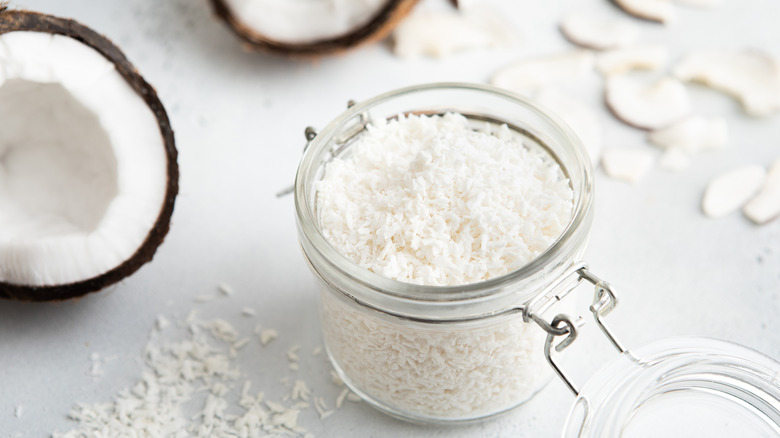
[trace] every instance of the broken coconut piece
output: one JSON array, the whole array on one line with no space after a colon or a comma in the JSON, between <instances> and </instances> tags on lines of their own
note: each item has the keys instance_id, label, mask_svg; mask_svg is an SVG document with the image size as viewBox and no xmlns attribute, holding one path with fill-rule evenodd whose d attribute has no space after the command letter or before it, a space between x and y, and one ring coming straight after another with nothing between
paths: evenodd
<instances>
[{"instance_id":1,"label":"broken coconut piece","mask_svg":"<svg viewBox=\"0 0 780 438\"><path fill-rule=\"evenodd\" d=\"M585 50L579 50L559 54L521 60L500 69L491 79L491 83L496 86L525 95L543 86L574 81L583 77L593 70L595 62L593 52Z\"/></svg>"},{"instance_id":2,"label":"broken coconut piece","mask_svg":"<svg viewBox=\"0 0 780 438\"><path fill-rule=\"evenodd\" d=\"M728 144L728 126L726 120L720 117L708 118L697 116L692 116L664 128L650 132L648 136L649 142L664 149L679 149L691 154L709 150L721 150Z\"/></svg>"},{"instance_id":3,"label":"broken coconut piece","mask_svg":"<svg viewBox=\"0 0 780 438\"><path fill-rule=\"evenodd\" d=\"M683 170L690 165L690 156L685 151L676 148L666 149L661 156L658 163L659 167L665 170L674 172Z\"/></svg>"},{"instance_id":4,"label":"broken coconut piece","mask_svg":"<svg viewBox=\"0 0 780 438\"><path fill-rule=\"evenodd\" d=\"M766 171L762 166L754 165L746 165L738 168L721 175L710 181L705 191L702 202L702 209L705 214L713 219L725 216L737 210L759 191L766 177Z\"/></svg>"},{"instance_id":5,"label":"broken coconut piece","mask_svg":"<svg viewBox=\"0 0 780 438\"><path fill-rule=\"evenodd\" d=\"M313 56L340 52L370 41L377 41L388 35L399 21L414 7L418 0L352 0L348 1L330 0L308 1L273 0L210 0L214 11L250 48L283 55Z\"/></svg>"},{"instance_id":6,"label":"broken coconut piece","mask_svg":"<svg viewBox=\"0 0 780 438\"><path fill-rule=\"evenodd\" d=\"M497 16L483 9L476 9L459 12L431 10L418 10L409 15L393 32L394 45L393 50L396 55L403 58L408 58L426 55L440 58L461 51L511 45L517 42L517 38L511 28Z\"/></svg>"},{"instance_id":7,"label":"broken coconut piece","mask_svg":"<svg viewBox=\"0 0 780 438\"><path fill-rule=\"evenodd\" d=\"M178 187L178 171L173 134L165 111L153 88L140 76L118 48L102 36L74 21L31 12L0 9L0 89L0 176L0 298L37 301L65 299L96 291L122 280L151 259L168 231Z\"/></svg>"},{"instance_id":8,"label":"broken coconut piece","mask_svg":"<svg viewBox=\"0 0 780 438\"><path fill-rule=\"evenodd\" d=\"M638 182L652 167L655 160L655 155L652 150L638 149L609 148L602 151L601 164L606 174L612 178L626 181L632 183Z\"/></svg>"},{"instance_id":9,"label":"broken coconut piece","mask_svg":"<svg viewBox=\"0 0 780 438\"><path fill-rule=\"evenodd\" d=\"M561 32L567 40L576 45L586 48L601 50L621 48L633 44L638 38L641 32L639 27L633 23L623 20L607 20L590 15L580 14L573 14L564 17L559 26Z\"/></svg>"},{"instance_id":10,"label":"broken coconut piece","mask_svg":"<svg viewBox=\"0 0 780 438\"><path fill-rule=\"evenodd\" d=\"M770 168L760 192L744 206L743 213L751 220L757 224L765 224L780 216L780 160L777 160Z\"/></svg>"},{"instance_id":11,"label":"broken coconut piece","mask_svg":"<svg viewBox=\"0 0 780 438\"><path fill-rule=\"evenodd\" d=\"M723 5L723 0L674 0L674 2L682 5L709 9L717 7Z\"/></svg>"},{"instance_id":12,"label":"broken coconut piece","mask_svg":"<svg viewBox=\"0 0 780 438\"><path fill-rule=\"evenodd\" d=\"M672 3L668 0L611 0L625 12L633 17L645 20L657 22L665 24L672 22L676 17L676 12Z\"/></svg>"},{"instance_id":13,"label":"broken coconut piece","mask_svg":"<svg viewBox=\"0 0 780 438\"><path fill-rule=\"evenodd\" d=\"M661 68L667 63L668 57L668 48L661 46L639 46L607 51L597 55L596 64L597 69L604 75L615 75L627 73L633 70L656 70Z\"/></svg>"},{"instance_id":14,"label":"broken coconut piece","mask_svg":"<svg viewBox=\"0 0 780 438\"><path fill-rule=\"evenodd\" d=\"M776 59L767 54L755 51L712 50L693 51L674 67L674 75L682 80L701 83L731 95L740 101L746 112L750 115L759 117L768 115L780 110L780 65Z\"/></svg>"},{"instance_id":15,"label":"broken coconut piece","mask_svg":"<svg viewBox=\"0 0 780 438\"><path fill-rule=\"evenodd\" d=\"M646 80L630 75L611 76L607 81L605 89L605 101L609 109L616 118L629 125L642 129L659 129L667 126L689 115L691 111L691 105L688 93L683 84L674 78L664 78L650 84Z\"/></svg>"},{"instance_id":16,"label":"broken coconut piece","mask_svg":"<svg viewBox=\"0 0 780 438\"><path fill-rule=\"evenodd\" d=\"M603 143L603 127L601 121L595 111L584 103L566 94L550 88L544 88L536 94L535 99L538 103L551 111L565 122L581 140L587 151L594 166L598 164Z\"/></svg>"}]
</instances>

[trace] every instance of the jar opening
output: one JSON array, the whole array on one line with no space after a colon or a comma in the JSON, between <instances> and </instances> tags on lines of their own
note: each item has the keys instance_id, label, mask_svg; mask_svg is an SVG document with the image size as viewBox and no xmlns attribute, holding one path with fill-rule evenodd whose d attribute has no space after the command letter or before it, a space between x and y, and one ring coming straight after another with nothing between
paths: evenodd
<instances>
[{"instance_id":1,"label":"jar opening","mask_svg":"<svg viewBox=\"0 0 780 438\"><path fill-rule=\"evenodd\" d=\"M302 245L313 266L323 262L355 281L382 294L405 300L435 303L448 303L486 299L501 293L511 284L516 291L518 281L538 281L563 265L572 262L584 248L592 218L592 179L589 159L579 140L566 125L520 96L493 87L471 84L441 83L409 87L384 94L353 106L333 121L314 138L305 152L296 178L295 195ZM452 111L464 115L471 121L505 124L512 130L544 149L560 166L574 192L574 205L568 225L553 244L525 265L509 273L483 281L453 286L423 286L391 279L361 267L341 254L330 244L322 233L317 216L315 183L323 176L324 164L346 151L372 119L388 119L400 114L411 113L440 114Z\"/></svg>"}]
</instances>

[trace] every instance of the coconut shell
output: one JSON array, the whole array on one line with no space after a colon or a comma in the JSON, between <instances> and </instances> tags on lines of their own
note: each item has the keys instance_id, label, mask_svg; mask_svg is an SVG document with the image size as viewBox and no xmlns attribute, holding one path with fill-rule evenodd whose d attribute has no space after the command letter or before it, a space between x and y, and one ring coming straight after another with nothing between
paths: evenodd
<instances>
[{"instance_id":1,"label":"coconut shell","mask_svg":"<svg viewBox=\"0 0 780 438\"><path fill-rule=\"evenodd\" d=\"M144 264L151 261L158 247L163 241L168 231L178 189L179 174L174 136L167 114L153 87L147 83L118 47L108 39L76 21L28 11L10 10L0 4L0 35L10 32L23 31L43 32L61 35L75 39L97 51L114 64L118 72L146 103L156 117L164 144L167 161L167 182L164 203L153 227L149 232L144 242L131 257L118 266L98 276L74 283L46 286L35 286L8 283L0 281L0 298L27 301L45 301L62 300L77 297L100 290L116 283L135 272Z\"/></svg>"},{"instance_id":2,"label":"coconut shell","mask_svg":"<svg viewBox=\"0 0 780 438\"><path fill-rule=\"evenodd\" d=\"M346 51L366 43L380 40L387 36L395 27L415 6L418 0L388 0L376 15L367 23L355 29L350 32L334 38L327 38L305 43L290 43L274 40L258 33L241 22L233 13L223 0L209 0L215 15L225 22L232 31L242 40L246 43L246 47L253 50L288 56L305 58L333 54Z\"/></svg>"}]
</instances>

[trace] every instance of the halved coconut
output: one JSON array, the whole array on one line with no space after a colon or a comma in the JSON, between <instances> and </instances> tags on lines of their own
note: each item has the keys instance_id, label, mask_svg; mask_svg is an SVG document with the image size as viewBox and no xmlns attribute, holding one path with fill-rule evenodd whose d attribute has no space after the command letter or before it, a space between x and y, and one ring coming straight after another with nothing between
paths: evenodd
<instances>
[{"instance_id":1,"label":"halved coconut","mask_svg":"<svg viewBox=\"0 0 780 438\"><path fill-rule=\"evenodd\" d=\"M332 0L210 0L214 11L250 48L285 55L312 56L328 54L343 51L364 43L384 38L413 7L419 0L350 0L346 1Z\"/></svg>"},{"instance_id":2,"label":"halved coconut","mask_svg":"<svg viewBox=\"0 0 780 438\"><path fill-rule=\"evenodd\" d=\"M166 235L178 190L177 152L167 115L153 88L139 75L115 44L75 21L29 12L0 9L0 119L4 128L0 132L0 298L41 301L71 298L106 287L130 275L151 258Z\"/></svg>"},{"instance_id":3,"label":"halved coconut","mask_svg":"<svg viewBox=\"0 0 780 438\"><path fill-rule=\"evenodd\" d=\"M611 76L606 83L605 94L605 101L610 111L620 120L629 125L642 129L657 129L665 127L689 115L691 111L691 105L689 96L683 84L676 79L667 77L652 83L647 83L644 79L628 75Z\"/></svg>"},{"instance_id":4,"label":"halved coconut","mask_svg":"<svg viewBox=\"0 0 780 438\"><path fill-rule=\"evenodd\" d=\"M608 20L585 14L572 14L564 17L559 24L560 31L568 41L576 45L586 48L601 50L622 48L633 44L638 38L641 32L639 27L631 22L623 20Z\"/></svg>"},{"instance_id":5,"label":"halved coconut","mask_svg":"<svg viewBox=\"0 0 780 438\"><path fill-rule=\"evenodd\" d=\"M674 74L682 80L702 83L731 95L739 100L747 113L753 116L766 116L780 110L780 61L767 54L754 51L708 50L690 52L674 69Z\"/></svg>"},{"instance_id":6,"label":"halved coconut","mask_svg":"<svg viewBox=\"0 0 780 438\"><path fill-rule=\"evenodd\" d=\"M673 6L669 0L611 0L616 4L625 12L636 18L667 24L676 18L676 12Z\"/></svg>"}]
</instances>

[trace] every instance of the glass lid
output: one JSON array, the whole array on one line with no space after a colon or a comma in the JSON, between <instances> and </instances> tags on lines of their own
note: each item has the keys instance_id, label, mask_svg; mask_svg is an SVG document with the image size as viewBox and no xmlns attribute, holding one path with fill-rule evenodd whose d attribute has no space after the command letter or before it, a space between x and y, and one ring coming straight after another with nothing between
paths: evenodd
<instances>
[{"instance_id":1,"label":"glass lid","mask_svg":"<svg viewBox=\"0 0 780 438\"><path fill-rule=\"evenodd\" d=\"M725 341L703 338L678 338L662 340L638 349L625 351L614 361L605 366L590 379L579 393L568 417L562 436L566 438L575 437L621 438L734 437L780 437L780 363L749 348Z\"/></svg>"}]
</instances>

